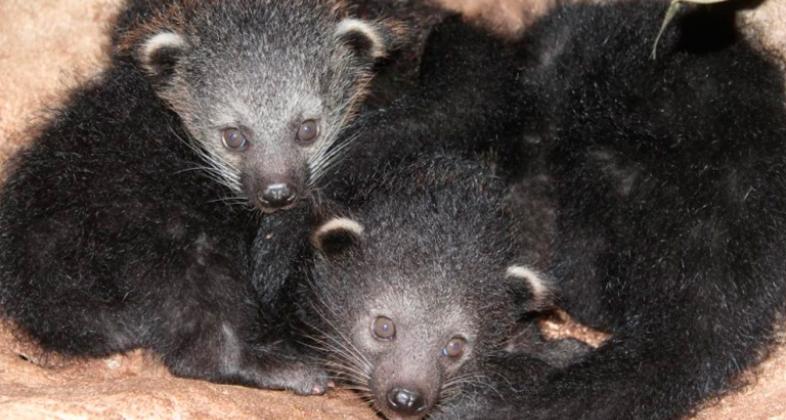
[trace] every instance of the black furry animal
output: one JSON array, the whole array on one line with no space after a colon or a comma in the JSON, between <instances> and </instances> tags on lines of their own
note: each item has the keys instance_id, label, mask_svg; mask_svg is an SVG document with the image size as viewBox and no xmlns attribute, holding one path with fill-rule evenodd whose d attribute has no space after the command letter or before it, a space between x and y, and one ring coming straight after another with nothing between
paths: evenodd
<instances>
[{"instance_id":1,"label":"black furry animal","mask_svg":"<svg viewBox=\"0 0 786 420\"><path fill-rule=\"evenodd\" d=\"M377 174L377 188L361 193L363 205L354 207L351 217L332 217L315 229L312 241L319 253L307 270L309 279L301 312L305 323L313 327L317 347L324 349L327 364L344 384L365 394L379 412L388 418L409 418L433 415L468 396L461 391L469 385L502 380L519 382L542 376L556 366L564 366L580 359L589 347L574 340L544 341L534 323L533 312L549 308L554 292L551 281L538 272L547 266L554 218L548 179L539 176L521 181L513 191L486 165L441 154ZM527 353L509 349L508 340L519 331L518 347L527 346Z\"/></svg>"},{"instance_id":2,"label":"black furry animal","mask_svg":"<svg viewBox=\"0 0 786 420\"><path fill-rule=\"evenodd\" d=\"M773 341L774 328L786 309L786 230L780 229L786 221L786 114L783 75L773 59L742 38L734 23L736 4L697 8L679 17L661 41L657 61L647 59L665 4L640 1L605 7L570 8L557 12L534 30L529 42L544 51L539 64L529 70L539 80L528 104L548 111L539 122L545 128L538 132L550 144L546 163L557 184L559 209L555 263L549 273L560 282L561 304L582 323L613 332L613 338L581 362L558 373L538 387L513 395L496 413L483 409L478 416L516 417L522 410L533 418L673 418L689 414L705 400L731 390L738 375L757 363Z\"/></svg>"},{"instance_id":3,"label":"black furry animal","mask_svg":"<svg viewBox=\"0 0 786 420\"><path fill-rule=\"evenodd\" d=\"M354 145L344 149L344 159L324 178L340 186L341 179L416 152L447 148L465 152L496 151L500 172L515 181L540 162L555 184L557 216L553 262L545 273L559 286L559 304L582 323L613 333L611 339L579 362L524 384L501 382L453 405L434 417L563 419L674 418L689 414L708 399L734 389L739 374L759 362L774 340L774 328L786 309L786 116L783 78L774 59L742 36L735 26L736 10L747 2L691 7L673 21L659 44L657 61L649 55L667 4L662 1L627 0L603 5L562 5L530 29L519 43L504 43L452 19L435 29L426 46L418 89L376 113L365 116L358 125Z\"/></svg>"},{"instance_id":4,"label":"black furry animal","mask_svg":"<svg viewBox=\"0 0 786 420\"><path fill-rule=\"evenodd\" d=\"M152 2L137 0L119 20L111 66L95 80L72 92L70 99L40 128L41 134L10 163L7 180L0 194L0 305L3 313L46 350L77 356L99 356L140 347L154 350L175 375L312 393L324 391L324 371L303 357L290 338L287 316L260 301L251 282L248 252L259 218L245 204L266 212L287 207L317 179L334 137L351 118L366 89L375 59L385 54L391 32L381 23L348 18L334 2L311 0L288 1L246 0L229 2L179 0Z\"/></svg>"}]
</instances>

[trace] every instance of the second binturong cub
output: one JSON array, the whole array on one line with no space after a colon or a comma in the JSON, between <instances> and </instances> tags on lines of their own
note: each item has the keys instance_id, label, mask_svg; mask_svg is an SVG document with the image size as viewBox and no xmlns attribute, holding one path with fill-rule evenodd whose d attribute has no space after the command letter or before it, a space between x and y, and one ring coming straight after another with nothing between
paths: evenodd
<instances>
[{"instance_id":1,"label":"second binturong cub","mask_svg":"<svg viewBox=\"0 0 786 420\"><path fill-rule=\"evenodd\" d=\"M557 294L553 282L541 273L549 263L555 217L549 179L535 174L510 187L486 165L445 154L374 175L378 180L377 187L369 193L360 193L363 204L353 208L350 216L329 218L315 229L312 240L318 255L307 271L309 280L301 313L306 324L313 326L316 345L324 350L328 366L341 382L360 392L372 402L375 409L388 418L419 418L429 416L473 396L466 390L505 380L515 383L534 381L556 368L579 360L590 348L574 340L543 341L533 315L550 307ZM515 351L525 346L509 346L509 339L524 329L529 351Z\"/></svg>"}]
</instances>

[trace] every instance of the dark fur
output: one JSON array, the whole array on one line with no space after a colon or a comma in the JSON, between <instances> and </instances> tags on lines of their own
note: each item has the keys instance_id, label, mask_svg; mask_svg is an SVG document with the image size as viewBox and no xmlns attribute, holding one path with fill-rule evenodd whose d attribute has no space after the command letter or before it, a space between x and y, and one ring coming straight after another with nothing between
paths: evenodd
<instances>
[{"instance_id":1,"label":"dark fur","mask_svg":"<svg viewBox=\"0 0 786 420\"><path fill-rule=\"evenodd\" d=\"M367 107L374 109L389 103L415 87L420 71L420 62L427 39L434 27L449 16L448 12L436 6L427 0L351 0L350 4L354 14L364 19L387 19L394 18L404 24L407 29L407 36L401 39L396 49L377 66L377 72L372 84L369 97L365 103Z\"/></svg>"},{"instance_id":2,"label":"dark fur","mask_svg":"<svg viewBox=\"0 0 786 420\"><path fill-rule=\"evenodd\" d=\"M605 8L578 8L558 12L536 29L530 42L557 53L551 64L532 71L543 78L536 95L548 112L543 133L551 145L547 163L558 184L560 214L556 260L552 272L564 294L561 304L583 323L611 331L614 337L582 362L550 378L540 386L514 397L516 409L493 414L514 417L523 409L534 418L672 418L687 414L709 397L725 393L739 374L758 362L772 341L774 325L786 308L786 232L782 229L786 207L786 115L783 77L774 62L757 51L735 31L733 5L695 9L679 17L661 41L658 61L647 59L665 4L640 2Z\"/></svg>"},{"instance_id":3,"label":"dark fur","mask_svg":"<svg viewBox=\"0 0 786 420\"><path fill-rule=\"evenodd\" d=\"M367 76L365 59L352 57L355 45L346 45L332 36L339 19L329 2L304 0L295 4L252 0L232 2L174 0L166 2L133 1L118 22L116 47L109 70L75 92L40 130L41 134L9 164L8 179L0 194L0 305L4 314L45 349L75 356L101 356L140 347L154 350L175 375L263 387L289 388L301 393L321 392L325 389L323 371L306 359L292 341L285 304L275 310L259 300L251 283L248 253L258 216L234 197L235 192L215 180L202 156L222 140L218 130L206 137L200 136L217 106L230 111L262 106L254 127L274 127L292 116L275 113L287 105L280 102L297 100L298 88L279 96L263 94L282 89L274 77L301 75L293 84L300 87ZM140 47L159 30L177 31L190 44L187 52L167 50L155 57L163 71L151 72ZM321 40L310 45L318 50L313 69L293 60L286 42ZM261 137L256 153L289 145L290 137ZM344 61L346 73L326 71L330 62L319 60L333 53ZM275 157L243 168L250 179L256 170L269 170ZM238 66L262 60L269 64L243 74ZM324 94L328 103L353 91ZM222 66L233 66L234 71L213 72ZM235 61L221 58L230 53Z\"/></svg>"},{"instance_id":4,"label":"dark fur","mask_svg":"<svg viewBox=\"0 0 786 420\"><path fill-rule=\"evenodd\" d=\"M444 413L447 418L674 418L689 414L707 399L733 389L739 374L759 362L773 341L773 331L785 308L786 215L786 116L783 77L772 60L740 36L733 24L737 3L689 8L677 17L660 41L657 61L648 58L667 4L650 0L561 7L529 30L520 44L504 44L452 20L435 29L424 55L419 89L359 124L357 144L328 179L341 186L340 178L421 150L451 148L468 151L497 149L502 172L514 180L531 171L540 155L556 186L558 211L555 256L549 272L559 283L562 306L583 323L612 332L614 337L579 363L564 368L535 383L498 383L493 392L481 389Z\"/></svg>"},{"instance_id":5,"label":"dark fur","mask_svg":"<svg viewBox=\"0 0 786 420\"><path fill-rule=\"evenodd\" d=\"M303 315L314 328L318 345L326 350L329 364L343 381L367 394L376 409L390 418L408 417L410 413L398 411L388 402L387 394L397 388L410 389L425 401L415 416L420 418L461 399L466 384L486 384L500 380L521 381L541 375L553 365L562 366L578 360L586 351L586 346L573 341L544 342L532 318L532 312L546 308L552 295L537 295L524 278L506 277L505 268L511 264L527 265L534 270L547 266L554 218L548 179L539 176L521 182L511 196L505 183L485 165L442 155L378 175L376 188L369 192L361 192L363 205L354 207L351 218L366 228L361 236L316 233L315 244L323 251L313 264ZM396 326L396 337L388 342L373 338L371 325L378 315L391 318ZM465 355L455 360L441 354L448 341L457 336L467 339ZM517 352L509 352L508 341L517 329L522 329L516 341ZM517 206L522 198L540 204L524 209ZM504 373L498 366L506 366Z\"/></svg>"}]
</instances>

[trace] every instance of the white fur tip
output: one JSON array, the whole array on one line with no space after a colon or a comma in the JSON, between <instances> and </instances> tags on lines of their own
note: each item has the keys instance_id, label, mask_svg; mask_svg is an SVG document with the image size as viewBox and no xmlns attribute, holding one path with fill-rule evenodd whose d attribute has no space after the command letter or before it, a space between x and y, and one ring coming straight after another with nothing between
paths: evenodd
<instances>
[{"instance_id":1,"label":"white fur tip","mask_svg":"<svg viewBox=\"0 0 786 420\"><path fill-rule=\"evenodd\" d=\"M342 217L338 217L330 220L321 225L314 234L315 243L317 244L321 243L321 238L330 233L340 231L345 231L357 237L363 236L364 227L359 223L351 219Z\"/></svg>"},{"instance_id":2,"label":"white fur tip","mask_svg":"<svg viewBox=\"0 0 786 420\"><path fill-rule=\"evenodd\" d=\"M146 40L141 49L141 57L143 62L149 64L152 56L155 52L163 48L183 48L187 45L185 39L178 33L166 31L168 32L160 32Z\"/></svg>"},{"instance_id":3,"label":"white fur tip","mask_svg":"<svg viewBox=\"0 0 786 420\"><path fill-rule=\"evenodd\" d=\"M543 275L528 267L517 265L512 265L507 268L506 273L506 277L509 277L521 279L527 282L533 294L534 300L541 302L549 296L551 289L549 282Z\"/></svg>"},{"instance_id":4,"label":"white fur tip","mask_svg":"<svg viewBox=\"0 0 786 420\"><path fill-rule=\"evenodd\" d=\"M342 37L349 33L353 32L360 33L369 40L372 46L369 52L372 58L377 59L384 57L387 54L383 38L375 28L367 22L356 18L344 18L338 25L336 31L337 36Z\"/></svg>"}]
</instances>

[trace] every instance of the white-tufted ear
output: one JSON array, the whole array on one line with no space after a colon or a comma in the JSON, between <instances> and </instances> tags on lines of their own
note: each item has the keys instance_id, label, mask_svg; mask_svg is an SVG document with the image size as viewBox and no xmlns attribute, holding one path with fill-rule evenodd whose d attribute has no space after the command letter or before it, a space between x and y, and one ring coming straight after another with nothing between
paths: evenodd
<instances>
[{"instance_id":1,"label":"white-tufted ear","mask_svg":"<svg viewBox=\"0 0 786 420\"><path fill-rule=\"evenodd\" d=\"M326 222L316 229L312 236L311 241L314 247L327 256L332 256L341 253L355 244L362 238L364 231L364 227L359 223L351 219L343 217L337 217Z\"/></svg>"},{"instance_id":2,"label":"white-tufted ear","mask_svg":"<svg viewBox=\"0 0 786 420\"><path fill-rule=\"evenodd\" d=\"M549 280L542 274L526 266L518 265L510 265L506 271L506 277L519 280L528 288L531 299L530 306L534 309L540 309L547 306L551 303L553 296L553 286Z\"/></svg>"},{"instance_id":3,"label":"white-tufted ear","mask_svg":"<svg viewBox=\"0 0 786 420\"><path fill-rule=\"evenodd\" d=\"M353 18L346 18L338 23L336 30L336 37L349 46L358 54L369 58L373 60L384 58L388 53L388 44L385 34L380 26L364 20Z\"/></svg>"},{"instance_id":4,"label":"white-tufted ear","mask_svg":"<svg viewBox=\"0 0 786 420\"><path fill-rule=\"evenodd\" d=\"M141 45L138 50L138 57L140 62L147 71L155 77L164 78L171 74L177 62L183 54L189 47L183 36L175 32L169 31L164 31L156 34L146 39Z\"/></svg>"}]
</instances>

